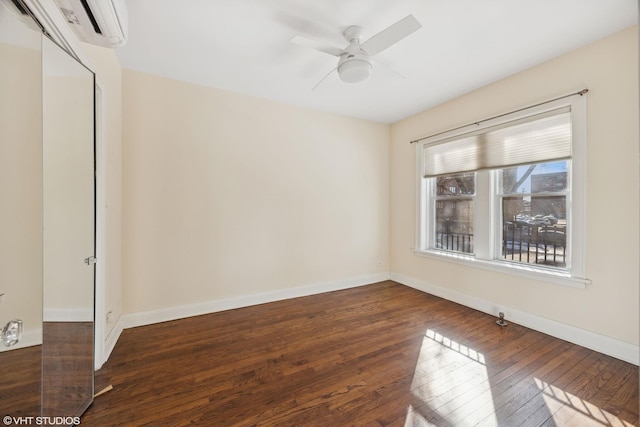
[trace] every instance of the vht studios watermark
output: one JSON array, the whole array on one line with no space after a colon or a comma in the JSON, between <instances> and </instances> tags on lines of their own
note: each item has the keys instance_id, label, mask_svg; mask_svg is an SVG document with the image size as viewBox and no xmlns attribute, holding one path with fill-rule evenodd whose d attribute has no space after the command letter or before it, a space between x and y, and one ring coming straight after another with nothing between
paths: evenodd
<instances>
[{"instance_id":1,"label":"vht studios watermark","mask_svg":"<svg viewBox=\"0 0 640 427\"><path fill-rule=\"evenodd\" d=\"M9 415L3 416L3 424L7 426L16 425L28 425L49 426L53 426L57 425L62 426L71 426L80 425L80 417L64 417L58 416L54 417L44 416L29 416L13 417Z\"/></svg>"}]
</instances>

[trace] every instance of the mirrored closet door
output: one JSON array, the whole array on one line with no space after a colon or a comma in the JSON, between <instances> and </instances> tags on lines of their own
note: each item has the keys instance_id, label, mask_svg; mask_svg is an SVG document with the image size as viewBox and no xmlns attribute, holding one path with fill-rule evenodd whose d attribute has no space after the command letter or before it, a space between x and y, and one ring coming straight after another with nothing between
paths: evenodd
<instances>
[{"instance_id":1,"label":"mirrored closet door","mask_svg":"<svg viewBox=\"0 0 640 427\"><path fill-rule=\"evenodd\" d=\"M93 398L93 376L95 213L94 190L94 74L47 38L43 37L42 46L43 68L43 163L43 282L42 413L48 416L77 416L87 408Z\"/></svg>"},{"instance_id":2,"label":"mirrored closet door","mask_svg":"<svg viewBox=\"0 0 640 427\"><path fill-rule=\"evenodd\" d=\"M46 37L27 19L0 2L0 328L4 328L0 345L0 399L3 416L21 417L36 416L62 417L73 423L93 401L94 357L95 207L94 116L94 74Z\"/></svg>"}]
</instances>

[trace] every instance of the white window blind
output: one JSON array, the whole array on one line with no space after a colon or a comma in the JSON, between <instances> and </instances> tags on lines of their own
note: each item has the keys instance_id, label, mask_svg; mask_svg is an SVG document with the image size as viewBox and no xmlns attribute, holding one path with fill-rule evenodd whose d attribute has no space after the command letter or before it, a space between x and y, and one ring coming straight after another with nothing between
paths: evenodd
<instances>
[{"instance_id":1,"label":"white window blind","mask_svg":"<svg viewBox=\"0 0 640 427\"><path fill-rule=\"evenodd\" d=\"M554 160L571 159L571 129L570 106L480 129L424 145L423 176L432 177L457 173L508 167Z\"/></svg>"}]
</instances>

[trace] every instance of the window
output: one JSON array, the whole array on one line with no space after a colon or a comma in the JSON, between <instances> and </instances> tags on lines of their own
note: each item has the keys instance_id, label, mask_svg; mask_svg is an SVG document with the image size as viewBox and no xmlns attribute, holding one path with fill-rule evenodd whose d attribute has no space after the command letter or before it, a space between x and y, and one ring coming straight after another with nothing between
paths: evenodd
<instances>
[{"instance_id":1,"label":"window","mask_svg":"<svg viewBox=\"0 0 640 427\"><path fill-rule=\"evenodd\" d=\"M433 193L432 198L435 203L435 212L433 220L435 221L433 247L444 250L468 253L473 253L473 204L475 196L475 173L461 174L436 177L432 182L433 186Z\"/></svg>"},{"instance_id":2,"label":"window","mask_svg":"<svg viewBox=\"0 0 640 427\"><path fill-rule=\"evenodd\" d=\"M574 95L420 140L417 145L419 194L416 253L526 275L580 287L588 282L584 277L585 121L584 95Z\"/></svg>"},{"instance_id":3,"label":"window","mask_svg":"<svg viewBox=\"0 0 640 427\"><path fill-rule=\"evenodd\" d=\"M566 242L567 230L570 221L567 217L567 199L570 193L567 177L570 161L548 162L501 169L494 175L498 182L496 195L501 212L501 248L500 259L515 262L565 268L570 255Z\"/></svg>"}]
</instances>

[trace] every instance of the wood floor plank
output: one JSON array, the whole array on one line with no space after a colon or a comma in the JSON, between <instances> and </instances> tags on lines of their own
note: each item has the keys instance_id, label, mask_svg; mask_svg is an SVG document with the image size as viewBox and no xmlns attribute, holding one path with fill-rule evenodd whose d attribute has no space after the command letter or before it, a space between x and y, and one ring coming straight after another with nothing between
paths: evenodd
<instances>
[{"instance_id":1,"label":"wood floor plank","mask_svg":"<svg viewBox=\"0 0 640 427\"><path fill-rule=\"evenodd\" d=\"M533 352L526 347L514 358L509 359L513 363L503 370L503 366L490 360L487 383L487 387L481 396L473 398L469 397L462 407L458 408L452 415L461 423L472 425L487 417L493 417L496 409L508 403L523 390L531 386L534 375L547 376L559 375L556 368L563 365L582 350L585 356L589 351L560 340L556 340L548 336L531 331L531 335L539 335L559 344L558 350L554 353L546 352L546 346L537 347L540 351Z\"/></svg>"},{"instance_id":2,"label":"wood floor plank","mask_svg":"<svg viewBox=\"0 0 640 427\"><path fill-rule=\"evenodd\" d=\"M522 425L528 417L537 410L546 406L541 394L550 387L541 388L536 382L529 382L526 386L521 388L510 396L509 400L503 405L496 407L493 414L488 423L484 422L478 425L491 425L491 418L503 419L505 423L511 423L514 425ZM544 378L549 380L553 379L554 387L562 389L578 378L582 377L584 372L588 370L595 365L604 360L604 355L594 353L590 353L578 363L574 365L568 365L564 364L554 369L555 373Z\"/></svg>"},{"instance_id":3,"label":"wood floor plank","mask_svg":"<svg viewBox=\"0 0 640 427\"><path fill-rule=\"evenodd\" d=\"M629 402L634 402L634 415L628 414L624 417L637 424L637 413L638 409L637 400L634 396L637 392L637 378L630 378L633 374L637 375L637 371L630 365L621 361L611 358L610 362L604 370L599 375L592 378L588 384L581 388L580 399L570 394L577 388L567 387L565 394L565 399L569 400L570 404L565 406L571 407L572 411L563 410L568 413L563 417L564 423L579 425L584 422L584 415L586 411L596 421L602 423L609 423L611 419L617 418ZM554 413L553 419L557 418Z\"/></svg>"},{"instance_id":4,"label":"wood floor plank","mask_svg":"<svg viewBox=\"0 0 640 427\"><path fill-rule=\"evenodd\" d=\"M510 389L514 392L513 386L529 380L530 374L543 364L547 358L568 348L570 344L547 337L538 346L538 351L534 353L525 348L515 355L517 361L512 363L507 367L495 373L491 372L497 368L492 363L488 370L487 379L457 398L455 403L447 406L447 416L462 422L470 422L470 417L474 416L476 420L481 416L483 407L491 411L494 405L501 400L498 398L506 392L499 384L508 384Z\"/></svg>"},{"instance_id":5,"label":"wood floor plank","mask_svg":"<svg viewBox=\"0 0 640 427\"><path fill-rule=\"evenodd\" d=\"M0 416L26 417L40 414L41 398L41 387L42 365L41 361L42 345L33 346L0 352L0 367L11 367L11 369L4 369L0 377L0 407L4 411L0 411Z\"/></svg>"},{"instance_id":6,"label":"wood floor plank","mask_svg":"<svg viewBox=\"0 0 640 427\"><path fill-rule=\"evenodd\" d=\"M446 426L489 425L510 426L531 425L570 425L577 421L597 423L596 419L575 413L569 401L550 400L545 392L563 390L578 399L593 400L616 419L610 422L637 426L638 367L512 323L506 328L499 328L491 316L389 281L372 285L125 330L108 362L96 375L96 388L113 383L114 390L98 398L82 419L82 426L194 425L211 426Z\"/></svg>"}]
</instances>

